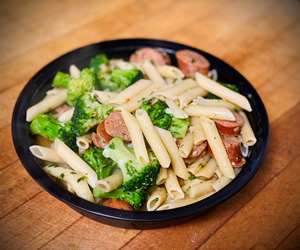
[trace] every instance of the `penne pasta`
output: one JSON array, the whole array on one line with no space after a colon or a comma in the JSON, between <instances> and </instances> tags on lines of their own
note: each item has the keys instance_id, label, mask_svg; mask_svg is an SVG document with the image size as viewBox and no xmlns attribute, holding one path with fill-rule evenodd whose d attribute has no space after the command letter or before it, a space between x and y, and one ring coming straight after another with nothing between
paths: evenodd
<instances>
[{"instance_id":1,"label":"penne pasta","mask_svg":"<svg viewBox=\"0 0 300 250\"><path fill-rule=\"evenodd\" d=\"M168 176L165 183L165 187L170 198L173 200L183 199L184 198L184 194L180 186L177 178L173 170L172 169L168 169Z\"/></svg>"},{"instance_id":2,"label":"penne pasta","mask_svg":"<svg viewBox=\"0 0 300 250\"><path fill-rule=\"evenodd\" d=\"M97 100L101 103L106 104L110 103L110 100L116 96L117 96L117 93L113 92L103 91L98 90L94 90L93 92L95 95Z\"/></svg>"},{"instance_id":3,"label":"penne pasta","mask_svg":"<svg viewBox=\"0 0 300 250\"><path fill-rule=\"evenodd\" d=\"M200 117L191 117L191 122L190 131L192 132L194 141L194 145L198 145L205 141L206 139L204 134L202 128L200 121Z\"/></svg>"},{"instance_id":4,"label":"penne pasta","mask_svg":"<svg viewBox=\"0 0 300 250\"><path fill-rule=\"evenodd\" d=\"M64 162L57 153L53 150L49 148L37 145L33 145L29 147L29 149L34 156L42 160L43 160L55 163L62 163Z\"/></svg>"},{"instance_id":5,"label":"penne pasta","mask_svg":"<svg viewBox=\"0 0 300 250\"><path fill-rule=\"evenodd\" d=\"M209 154L205 154L204 156L200 158L195 162L192 164L188 166L188 172L189 172L195 176L197 175L197 174L203 166L205 166L210 159L210 158Z\"/></svg>"},{"instance_id":6,"label":"penne pasta","mask_svg":"<svg viewBox=\"0 0 300 250\"><path fill-rule=\"evenodd\" d=\"M149 87L152 83L150 80L140 79L142 80L139 80L125 89L114 97L109 101L110 103L121 104L125 103L129 101L133 98L139 93L143 90Z\"/></svg>"},{"instance_id":7,"label":"penne pasta","mask_svg":"<svg viewBox=\"0 0 300 250\"><path fill-rule=\"evenodd\" d=\"M201 117L200 121L203 129L203 131L207 139L209 145L219 167L224 176L233 179L235 176L233 169L222 141L215 124L211 119L205 117Z\"/></svg>"},{"instance_id":8,"label":"penne pasta","mask_svg":"<svg viewBox=\"0 0 300 250\"><path fill-rule=\"evenodd\" d=\"M167 171L167 169L165 168L160 167L160 170L158 175L156 179L156 185L159 185L164 184L168 176Z\"/></svg>"},{"instance_id":9,"label":"penne pasta","mask_svg":"<svg viewBox=\"0 0 300 250\"><path fill-rule=\"evenodd\" d=\"M217 169L217 164L215 159L211 158L204 167L203 167L194 175L197 177L203 177L207 179L208 179L212 178L215 173Z\"/></svg>"},{"instance_id":10,"label":"penne pasta","mask_svg":"<svg viewBox=\"0 0 300 250\"><path fill-rule=\"evenodd\" d=\"M161 76L162 76L169 79L180 79L184 78L184 75L180 69L174 66L166 65L156 65L156 67Z\"/></svg>"},{"instance_id":11,"label":"penne pasta","mask_svg":"<svg viewBox=\"0 0 300 250\"><path fill-rule=\"evenodd\" d=\"M121 170L117 168L114 171L111 175L103 179L99 180L98 180L96 185L102 193L103 192L110 192L116 189L120 186L122 185L123 180L123 176Z\"/></svg>"},{"instance_id":12,"label":"penne pasta","mask_svg":"<svg viewBox=\"0 0 300 250\"><path fill-rule=\"evenodd\" d=\"M169 167L171 161L166 149L163 144L148 115L147 112L141 109L138 109L135 114L136 118L137 119L141 129L152 150L157 158L159 162L162 167L167 168Z\"/></svg>"},{"instance_id":13,"label":"penne pasta","mask_svg":"<svg viewBox=\"0 0 300 250\"><path fill-rule=\"evenodd\" d=\"M95 171L84 161L81 158L59 139L55 139L53 146L54 149L59 156L73 169L87 176L89 185L92 187L96 186L97 179L97 175Z\"/></svg>"},{"instance_id":14,"label":"penne pasta","mask_svg":"<svg viewBox=\"0 0 300 250\"><path fill-rule=\"evenodd\" d=\"M194 185L191 185L187 192L189 197L192 198L200 197L204 195L210 194L215 191L214 190L214 189L211 182L206 181L204 182L198 183Z\"/></svg>"},{"instance_id":15,"label":"penne pasta","mask_svg":"<svg viewBox=\"0 0 300 250\"><path fill-rule=\"evenodd\" d=\"M256 142L257 140L251 126L247 117L245 113L241 111L239 113L244 119L244 123L241 129L241 135L243 144L247 146L253 146Z\"/></svg>"},{"instance_id":16,"label":"penne pasta","mask_svg":"<svg viewBox=\"0 0 300 250\"><path fill-rule=\"evenodd\" d=\"M149 163L149 159L142 131L136 119L131 113L124 109L121 109L121 113L124 121L128 130L132 143L136 158L137 158L140 163L145 164Z\"/></svg>"},{"instance_id":17,"label":"penne pasta","mask_svg":"<svg viewBox=\"0 0 300 250\"><path fill-rule=\"evenodd\" d=\"M222 107L205 106L199 105L189 105L189 106L184 109L184 110L188 115L193 116L205 116L214 119L218 119L231 121L235 121L236 119L234 115L228 108Z\"/></svg>"},{"instance_id":18,"label":"penne pasta","mask_svg":"<svg viewBox=\"0 0 300 250\"><path fill-rule=\"evenodd\" d=\"M212 185L215 191L217 192L223 188L230 183L232 179L225 176L220 177L217 181L216 179L215 183L214 181Z\"/></svg>"},{"instance_id":19,"label":"penne pasta","mask_svg":"<svg viewBox=\"0 0 300 250\"><path fill-rule=\"evenodd\" d=\"M201 87L217 96L229 101L246 110L247 111L251 112L253 110L252 109L249 102L246 97L225 87L218 83L199 73L195 73L195 78L200 87Z\"/></svg>"},{"instance_id":20,"label":"penne pasta","mask_svg":"<svg viewBox=\"0 0 300 250\"><path fill-rule=\"evenodd\" d=\"M155 67L150 61L146 60L142 65L143 70L152 82L161 86L165 86L166 84L166 83Z\"/></svg>"},{"instance_id":21,"label":"penne pasta","mask_svg":"<svg viewBox=\"0 0 300 250\"><path fill-rule=\"evenodd\" d=\"M80 77L80 71L76 65L70 65L69 70L69 72L72 78L76 78L75 79Z\"/></svg>"},{"instance_id":22,"label":"penne pasta","mask_svg":"<svg viewBox=\"0 0 300 250\"><path fill-rule=\"evenodd\" d=\"M197 97L197 98L193 100L193 104L205 106L223 107L229 108L231 110L235 110L239 109L239 107L225 100L219 99L206 99L200 96Z\"/></svg>"},{"instance_id":23,"label":"penne pasta","mask_svg":"<svg viewBox=\"0 0 300 250\"><path fill-rule=\"evenodd\" d=\"M80 173L76 171L65 168L53 166L51 165L43 168L45 172L52 176L61 180L67 184L68 185L69 185L70 190L73 190L76 194L78 197L82 198L91 202L94 202L94 199L89 187L87 183L86 176L85 176Z\"/></svg>"},{"instance_id":24,"label":"penne pasta","mask_svg":"<svg viewBox=\"0 0 300 250\"><path fill-rule=\"evenodd\" d=\"M167 113L172 114L175 118L184 119L188 118L188 116L180 107L176 105L174 101L169 99L166 99L165 101L168 106L168 108L166 110Z\"/></svg>"},{"instance_id":25,"label":"penne pasta","mask_svg":"<svg viewBox=\"0 0 300 250\"><path fill-rule=\"evenodd\" d=\"M55 94L48 95L42 100L36 104L27 109L26 114L26 121L29 122L33 120L38 114L46 113L51 110L59 106L65 102L67 97L67 90L65 89L57 89Z\"/></svg>"},{"instance_id":26,"label":"penne pasta","mask_svg":"<svg viewBox=\"0 0 300 250\"><path fill-rule=\"evenodd\" d=\"M187 106L190 103L197 97L199 97L207 95L207 91L202 88L197 86L198 87L196 87L189 89L180 95L178 97L179 103L181 108L183 108Z\"/></svg>"},{"instance_id":27,"label":"penne pasta","mask_svg":"<svg viewBox=\"0 0 300 250\"><path fill-rule=\"evenodd\" d=\"M70 109L60 114L57 119L58 119L59 122L65 123L71 120L72 117L75 109L76 108L72 107Z\"/></svg>"},{"instance_id":28,"label":"penne pasta","mask_svg":"<svg viewBox=\"0 0 300 250\"><path fill-rule=\"evenodd\" d=\"M187 158L191 152L193 147L193 142L194 142L193 138L193 134L189 132L190 133L187 133L185 137L179 141L179 153L182 158Z\"/></svg>"},{"instance_id":29,"label":"penne pasta","mask_svg":"<svg viewBox=\"0 0 300 250\"><path fill-rule=\"evenodd\" d=\"M189 176L187 169L184 162L179 153L179 151L175 142L170 132L167 130L160 128L156 127L156 129L161 139L171 158L171 161L173 169L176 175L181 178L186 180Z\"/></svg>"},{"instance_id":30,"label":"penne pasta","mask_svg":"<svg viewBox=\"0 0 300 250\"><path fill-rule=\"evenodd\" d=\"M146 205L147 211L153 211L155 210L166 201L167 195L166 189L162 187L156 187L152 193L151 192L150 196L147 201Z\"/></svg>"},{"instance_id":31,"label":"penne pasta","mask_svg":"<svg viewBox=\"0 0 300 250\"><path fill-rule=\"evenodd\" d=\"M76 139L76 145L78 146L79 152L83 152L88 149L91 143L92 142L91 137L90 135L86 135L78 137Z\"/></svg>"}]
</instances>

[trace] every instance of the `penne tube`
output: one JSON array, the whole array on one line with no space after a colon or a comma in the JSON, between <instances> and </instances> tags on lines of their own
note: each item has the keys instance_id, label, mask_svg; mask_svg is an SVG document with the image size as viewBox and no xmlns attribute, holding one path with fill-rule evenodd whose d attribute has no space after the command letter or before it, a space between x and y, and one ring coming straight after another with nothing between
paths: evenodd
<instances>
[{"instance_id":1,"label":"penne tube","mask_svg":"<svg viewBox=\"0 0 300 250\"><path fill-rule=\"evenodd\" d=\"M75 79L80 77L80 71L76 65L70 65L69 70L69 72L72 78L76 78Z\"/></svg>"},{"instance_id":2,"label":"penne tube","mask_svg":"<svg viewBox=\"0 0 300 250\"><path fill-rule=\"evenodd\" d=\"M196 97L203 96L207 95L207 91L202 88L197 86L198 87L196 87L189 89L180 95L178 97L179 103L181 108L183 108L185 107L195 99Z\"/></svg>"},{"instance_id":3,"label":"penne tube","mask_svg":"<svg viewBox=\"0 0 300 250\"><path fill-rule=\"evenodd\" d=\"M218 83L199 73L195 73L195 78L200 87L201 87L217 96L221 98L229 101L246 110L247 111L251 112L253 110L252 109L249 102L246 97L225 87Z\"/></svg>"},{"instance_id":4,"label":"penne tube","mask_svg":"<svg viewBox=\"0 0 300 250\"><path fill-rule=\"evenodd\" d=\"M136 157L140 163L145 164L149 163L149 159L144 139L143 134L138 122L134 116L131 113L124 109L121 109L121 114L128 130L132 143L134 151Z\"/></svg>"},{"instance_id":5,"label":"penne tube","mask_svg":"<svg viewBox=\"0 0 300 250\"><path fill-rule=\"evenodd\" d=\"M179 153L179 151L175 142L170 132L167 130L160 128L156 127L156 129L161 139L171 158L171 161L173 169L176 175L181 178L186 180L189 176L186 166L184 162Z\"/></svg>"},{"instance_id":6,"label":"penne tube","mask_svg":"<svg viewBox=\"0 0 300 250\"><path fill-rule=\"evenodd\" d=\"M143 70L149 78L154 84L157 84L161 86L165 86L166 84L166 83L155 67L151 62L147 60L142 65Z\"/></svg>"},{"instance_id":7,"label":"penne tube","mask_svg":"<svg viewBox=\"0 0 300 250\"><path fill-rule=\"evenodd\" d=\"M179 184L177 177L172 169L168 169L168 175L167 179L165 183L165 187L170 198L173 200L183 199L184 198L184 194Z\"/></svg>"},{"instance_id":8,"label":"penne tube","mask_svg":"<svg viewBox=\"0 0 300 250\"><path fill-rule=\"evenodd\" d=\"M229 178L225 176L223 176L221 177L212 184L213 187L216 192L220 190L230 183L232 179Z\"/></svg>"},{"instance_id":9,"label":"penne tube","mask_svg":"<svg viewBox=\"0 0 300 250\"><path fill-rule=\"evenodd\" d=\"M191 152L192 151L194 139L193 138L193 134L189 132L190 133L187 133L185 137L179 141L179 153L182 158L187 158Z\"/></svg>"},{"instance_id":10,"label":"penne tube","mask_svg":"<svg viewBox=\"0 0 300 250\"><path fill-rule=\"evenodd\" d=\"M215 191L214 190L214 189L211 182L206 181L204 182L193 185L191 185L189 190L188 191L188 195L190 198L194 198L209 194Z\"/></svg>"},{"instance_id":11,"label":"penne tube","mask_svg":"<svg viewBox=\"0 0 300 250\"><path fill-rule=\"evenodd\" d=\"M195 162L193 164L189 165L187 169L188 169L188 173L189 172L195 176L196 176L199 171L204 167L202 166L205 166L210 159L210 158L209 154L205 154L204 156L200 158Z\"/></svg>"},{"instance_id":12,"label":"penne tube","mask_svg":"<svg viewBox=\"0 0 300 250\"><path fill-rule=\"evenodd\" d=\"M166 99L165 102L168 106L168 108L166 110L167 113L172 114L175 118L184 119L188 118L188 116L180 107L176 105L174 101L169 99Z\"/></svg>"},{"instance_id":13,"label":"penne tube","mask_svg":"<svg viewBox=\"0 0 300 250\"><path fill-rule=\"evenodd\" d=\"M192 79L186 79L181 82L171 86L155 94L160 95L166 97L173 100L177 98L177 96L178 96L183 93L189 89L196 87L197 87L197 83Z\"/></svg>"},{"instance_id":14,"label":"penne tube","mask_svg":"<svg viewBox=\"0 0 300 250\"><path fill-rule=\"evenodd\" d=\"M161 87L157 84L151 84L150 86L139 93L128 102L122 105L121 107L129 111L130 112L134 111L139 108L140 105L142 100L152 95L155 91L159 89Z\"/></svg>"},{"instance_id":15,"label":"penne tube","mask_svg":"<svg viewBox=\"0 0 300 250\"><path fill-rule=\"evenodd\" d=\"M53 150L49 148L43 146L37 145L33 145L29 147L29 149L34 156L42 160L43 160L55 163L62 163L64 162L57 153Z\"/></svg>"},{"instance_id":16,"label":"penne tube","mask_svg":"<svg viewBox=\"0 0 300 250\"><path fill-rule=\"evenodd\" d=\"M180 69L174 66L168 65L156 65L156 67L161 76L162 76L169 79L180 79L184 78L184 75Z\"/></svg>"},{"instance_id":17,"label":"penne tube","mask_svg":"<svg viewBox=\"0 0 300 250\"><path fill-rule=\"evenodd\" d=\"M156 179L156 185L160 185L164 184L168 176L167 171L167 169L165 168L160 167L160 170L158 175Z\"/></svg>"},{"instance_id":18,"label":"penne tube","mask_svg":"<svg viewBox=\"0 0 300 250\"><path fill-rule=\"evenodd\" d=\"M215 173L217 169L217 164L215 160L216 159L211 158L204 167L203 167L194 175L197 177L203 177L207 179L208 179L212 178Z\"/></svg>"},{"instance_id":19,"label":"penne tube","mask_svg":"<svg viewBox=\"0 0 300 250\"><path fill-rule=\"evenodd\" d=\"M97 175L95 171L73 151L63 142L59 139L55 139L53 146L54 149L59 156L73 169L87 176L89 185L94 188L96 185L97 179Z\"/></svg>"},{"instance_id":20,"label":"penne tube","mask_svg":"<svg viewBox=\"0 0 300 250\"><path fill-rule=\"evenodd\" d=\"M188 115L193 116L205 116L214 119L218 119L231 121L235 121L236 119L234 115L228 108L222 107L205 106L199 105L189 105L189 106L184 109L184 110Z\"/></svg>"},{"instance_id":21,"label":"penne tube","mask_svg":"<svg viewBox=\"0 0 300 250\"><path fill-rule=\"evenodd\" d=\"M154 211L161 205L165 202L167 197L167 193L165 189L166 188L160 187L156 187L154 191L150 194L150 196L147 201L146 205L147 211Z\"/></svg>"},{"instance_id":22,"label":"penne tube","mask_svg":"<svg viewBox=\"0 0 300 250\"><path fill-rule=\"evenodd\" d=\"M135 114L137 120L142 131L152 150L157 158L159 162L162 167L167 168L170 166L171 161L167 151L162 142L150 119L150 118L146 111L142 110L143 109L138 109Z\"/></svg>"},{"instance_id":23,"label":"penne tube","mask_svg":"<svg viewBox=\"0 0 300 250\"><path fill-rule=\"evenodd\" d=\"M235 176L233 169L233 168L230 162L225 148L221 138L216 127L215 122L210 119L205 117L201 117L200 121L203 129L203 131L207 139L209 145L219 167L224 176L233 179Z\"/></svg>"},{"instance_id":24,"label":"penne tube","mask_svg":"<svg viewBox=\"0 0 300 250\"><path fill-rule=\"evenodd\" d=\"M205 106L225 107L230 109L231 110L235 110L239 109L239 107L225 100L219 99L206 99L200 96L197 97L197 98L193 100L193 104Z\"/></svg>"},{"instance_id":25,"label":"penne tube","mask_svg":"<svg viewBox=\"0 0 300 250\"><path fill-rule=\"evenodd\" d=\"M244 119L244 123L241 129L241 135L243 144L247 146L253 146L256 142L257 140L251 126L247 117L245 113L241 111L239 113Z\"/></svg>"},{"instance_id":26,"label":"penne tube","mask_svg":"<svg viewBox=\"0 0 300 250\"><path fill-rule=\"evenodd\" d=\"M110 103L121 104L125 103L129 101L133 98L139 93L143 90L150 86L153 83L149 80L142 79L140 80L139 80L125 89L114 97L109 101Z\"/></svg>"},{"instance_id":27,"label":"penne tube","mask_svg":"<svg viewBox=\"0 0 300 250\"><path fill-rule=\"evenodd\" d=\"M79 150L79 151L83 152L89 148L90 144L92 141L91 142L91 137L89 135L86 135L78 137L76 139L76 145L78 146Z\"/></svg>"},{"instance_id":28,"label":"penne tube","mask_svg":"<svg viewBox=\"0 0 300 250\"><path fill-rule=\"evenodd\" d=\"M97 181L97 183L96 187L102 192L110 192L116 189L120 186L122 185L123 180L123 176L121 170L117 168L114 171L111 175L107 177Z\"/></svg>"},{"instance_id":29,"label":"penne tube","mask_svg":"<svg viewBox=\"0 0 300 250\"><path fill-rule=\"evenodd\" d=\"M198 145L205 141L206 139L204 134L202 128L200 121L200 117L191 117L191 122L190 131L192 132L194 141L194 145Z\"/></svg>"},{"instance_id":30,"label":"penne tube","mask_svg":"<svg viewBox=\"0 0 300 250\"><path fill-rule=\"evenodd\" d=\"M107 104L110 103L110 100L118 95L117 94L116 92L101 91L99 90L95 90L94 89L93 94L95 94L96 98L99 102L103 104Z\"/></svg>"},{"instance_id":31,"label":"penne tube","mask_svg":"<svg viewBox=\"0 0 300 250\"><path fill-rule=\"evenodd\" d=\"M78 197L82 198L91 202L94 202L94 199L89 187L87 183L86 176L85 176L80 173L76 171L65 168L53 166L51 165L43 168L45 172L52 176L61 180L66 183L69 188L69 190L73 190L76 194Z\"/></svg>"},{"instance_id":32,"label":"penne tube","mask_svg":"<svg viewBox=\"0 0 300 250\"><path fill-rule=\"evenodd\" d=\"M65 102L67 97L67 90L65 89L57 89L56 92L56 94L52 94L48 95L42 100L36 104L27 109L26 114L26 121L29 122L31 121L39 114L45 113L59 106Z\"/></svg>"}]
</instances>

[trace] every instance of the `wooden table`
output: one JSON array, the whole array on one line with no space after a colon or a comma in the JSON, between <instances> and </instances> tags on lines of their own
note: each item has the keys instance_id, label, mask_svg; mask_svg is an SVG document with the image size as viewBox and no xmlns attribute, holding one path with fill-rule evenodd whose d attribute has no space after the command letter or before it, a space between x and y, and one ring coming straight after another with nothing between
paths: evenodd
<instances>
[{"instance_id":1,"label":"wooden table","mask_svg":"<svg viewBox=\"0 0 300 250\"><path fill-rule=\"evenodd\" d=\"M0 85L0 249L159 249L270 249L277 248L284 249L300 247L300 100L300 2L295 0L241 1L230 0L208 1L137 0L89 1L72 0L60 1L10 1L0 2L0 65L1 80ZM72 49L97 41L125 37L145 37L166 39L188 44L205 50L223 59L238 69L256 88L264 101L268 111L271 124L271 137L267 156L263 165L253 180L238 194L219 206L187 223L167 228L147 231L121 229L98 223L82 216L42 190L25 171L15 153L12 143L10 128L12 109L19 92L33 74L52 59Z\"/></svg>"}]
</instances>

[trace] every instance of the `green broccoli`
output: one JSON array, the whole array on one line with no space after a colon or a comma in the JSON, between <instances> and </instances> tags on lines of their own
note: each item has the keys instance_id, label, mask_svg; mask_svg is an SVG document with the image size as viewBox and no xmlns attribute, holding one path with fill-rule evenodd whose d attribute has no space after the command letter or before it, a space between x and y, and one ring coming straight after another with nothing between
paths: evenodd
<instances>
[{"instance_id":1,"label":"green broccoli","mask_svg":"<svg viewBox=\"0 0 300 250\"><path fill-rule=\"evenodd\" d=\"M99 70L99 66L102 64L108 64L109 60L105 54L99 54L95 56L96 57L91 58L90 63L90 68L94 70L94 72L98 72Z\"/></svg>"},{"instance_id":2,"label":"green broccoli","mask_svg":"<svg viewBox=\"0 0 300 250\"><path fill-rule=\"evenodd\" d=\"M78 147L76 143L76 137L77 137L75 133L74 133L72 129L72 124L70 120L69 122L65 123L63 127L60 129L58 137L68 146L74 151L77 151L78 149Z\"/></svg>"},{"instance_id":3,"label":"green broccoli","mask_svg":"<svg viewBox=\"0 0 300 250\"><path fill-rule=\"evenodd\" d=\"M70 75L67 73L63 73L65 72L58 71L55 76L53 80L52 86L54 87L58 87L67 88L71 79Z\"/></svg>"},{"instance_id":4,"label":"green broccoli","mask_svg":"<svg viewBox=\"0 0 300 250\"><path fill-rule=\"evenodd\" d=\"M116 166L116 163L114 162L110 159L103 156L103 149L93 147L88 149L83 153L82 157L84 161L85 161L96 171L98 179L102 179L106 177L110 176L113 170Z\"/></svg>"},{"instance_id":5,"label":"green broccoli","mask_svg":"<svg viewBox=\"0 0 300 250\"><path fill-rule=\"evenodd\" d=\"M30 125L30 129L33 135L39 135L47 138L52 141L56 138L58 137L60 131L63 126L63 125L56 120L52 115L46 114L38 114L32 121Z\"/></svg>"},{"instance_id":6,"label":"green broccoli","mask_svg":"<svg viewBox=\"0 0 300 250\"><path fill-rule=\"evenodd\" d=\"M239 91L238 87L234 84L224 83L220 82L220 84L227 88L230 88L228 89L232 90L236 92L240 92ZM211 93L207 93L209 94L205 97L208 99L220 99L219 97Z\"/></svg>"},{"instance_id":7,"label":"green broccoli","mask_svg":"<svg viewBox=\"0 0 300 250\"><path fill-rule=\"evenodd\" d=\"M172 116L172 120L171 124L169 128L169 130L175 138L183 138L186 134L188 130L188 128L190 123L188 119L181 119L173 117Z\"/></svg>"},{"instance_id":8,"label":"green broccoli","mask_svg":"<svg viewBox=\"0 0 300 250\"><path fill-rule=\"evenodd\" d=\"M111 192L103 193L97 185L93 190L93 193L94 197L99 198L108 198L122 200L128 202L134 209L138 209L142 207L143 204L147 197L147 193L143 190L128 191L121 187Z\"/></svg>"},{"instance_id":9,"label":"green broccoli","mask_svg":"<svg viewBox=\"0 0 300 250\"><path fill-rule=\"evenodd\" d=\"M95 86L96 82L96 76L93 70L86 68L81 71L80 76L79 78L72 78L69 83L68 85L67 102L68 104L72 106L76 103L77 99L87 92L89 92L93 90Z\"/></svg>"},{"instance_id":10,"label":"green broccoli","mask_svg":"<svg viewBox=\"0 0 300 250\"><path fill-rule=\"evenodd\" d=\"M149 164L144 165L139 163L136 158L133 152L132 152L124 145L123 141L119 138L113 138L110 142L108 146L104 149L103 154L105 157L110 158L117 163L118 167L121 169L123 176L123 185L124 190L129 191L133 191L139 189L146 190L155 184L156 179L159 171L160 166L157 159L153 159Z\"/></svg>"},{"instance_id":11,"label":"green broccoli","mask_svg":"<svg viewBox=\"0 0 300 250\"><path fill-rule=\"evenodd\" d=\"M99 89L107 90L112 91L120 91L126 88L138 80L142 78L143 78L143 74L140 70L136 69L123 70L119 69L113 69L111 73L103 73L99 71L97 75L98 79L98 83L97 84Z\"/></svg>"},{"instance_id":12,"label":"green broccoli","mask_svg":"<svg viewBox=\"0 0 300 250\"><path fill-rule=\"evenodd\" d=\"M86 134L90 129L104 120L113 109L112 105L101 104L97 101L95 97L90 93L86 93L78 99L75 105L75 109L71 121L72 131L76 136L80 136Z\"/></svg>"},{"instance_id":13,"label":"green broccoli","mask_svg":"<svg viewBox=\"0 0 300 250\"><path fill-rule=\"evenodd\" d=\"M153 104L151 104L151 100L147 100L149 101L144 101L141 106L141 108L145 110L148 114L150 118L154 125L164 129L168 129L170 126L172 122L172 116L164 111L168 108L167 104L164 102L160 100L157 101Z\"/></svg>"}]
</instances>

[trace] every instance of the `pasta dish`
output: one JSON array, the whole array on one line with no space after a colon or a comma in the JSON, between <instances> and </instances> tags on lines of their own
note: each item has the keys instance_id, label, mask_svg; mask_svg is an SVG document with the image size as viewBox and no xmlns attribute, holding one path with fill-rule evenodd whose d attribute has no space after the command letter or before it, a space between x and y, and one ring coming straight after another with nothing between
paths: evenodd
<instances>
[{"instance_id":1,"label":"pasta dish","mask_svg":"<svg viewBox=\"0 0 300 250\"><path fill-rule=\"evenodd\" d=\"M173 209L200 201L222 189L235 178L245 164L250 152L249 148L257 142L246 113L253 111L247 97L240 95L238 85L218 81L218 72L211 68L210 62L202 55L194 51L185 49L175 53L176 65L171 65L171 56L161 49L146 47L135 51L128 60L109 58L104 54L99 54L90 59L89 67L80 69L75 65L70 65L69 72L58 71L53 77L52 86L43 99L26 110L26 118L31 132L35 137L35 144L29 147L30 152L37 158L41 160L44 171L60 185L81 198L93 203L114 208L132 211L142 210L149 211Z\"/></svg>"}]
</instances>

